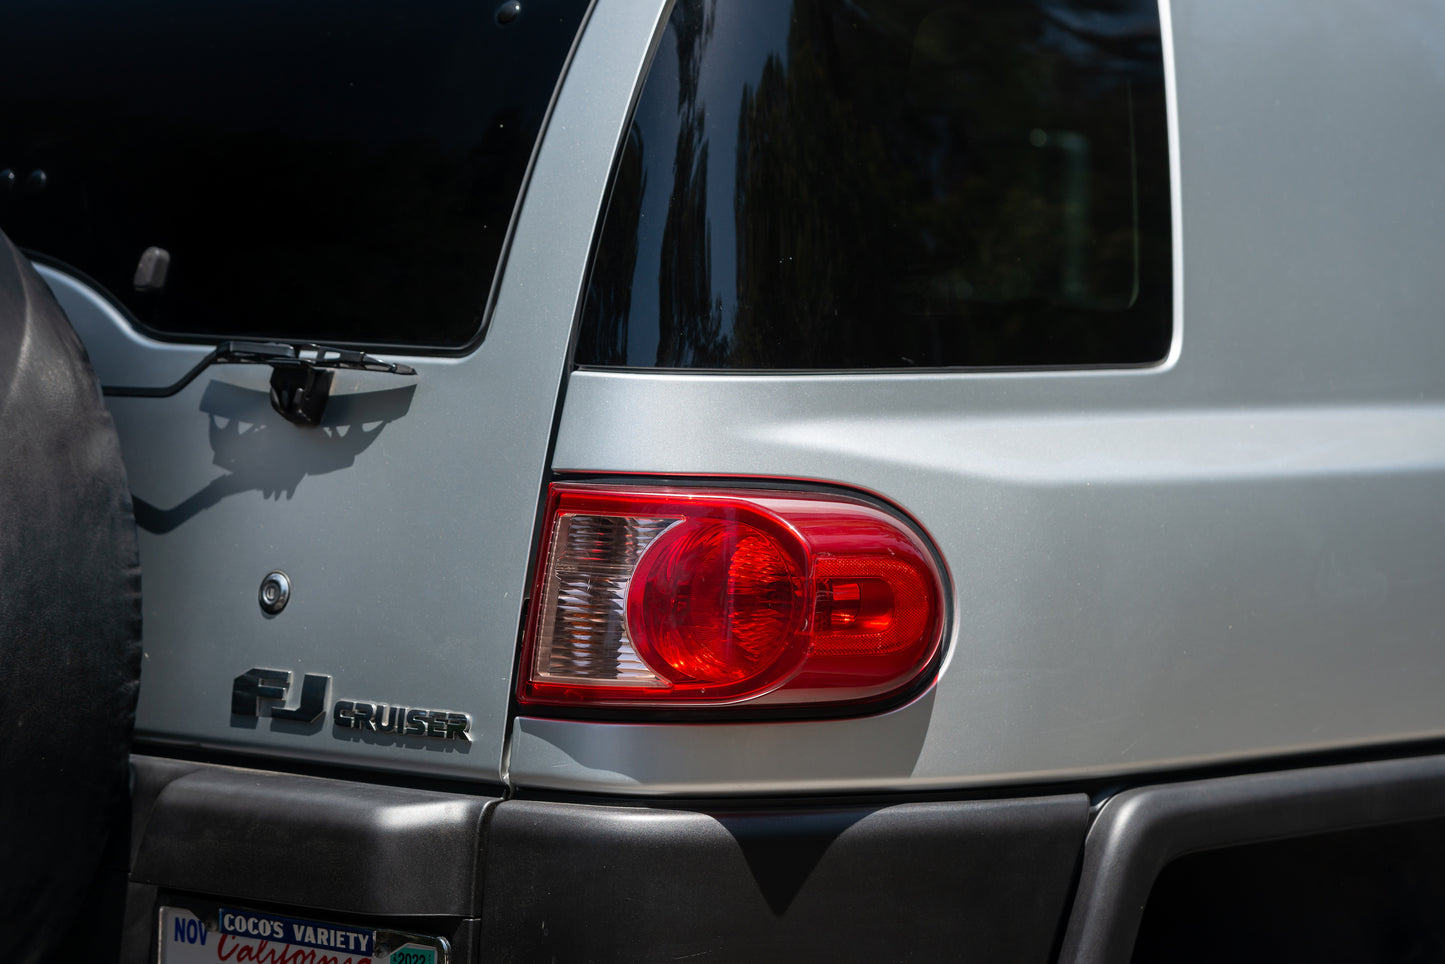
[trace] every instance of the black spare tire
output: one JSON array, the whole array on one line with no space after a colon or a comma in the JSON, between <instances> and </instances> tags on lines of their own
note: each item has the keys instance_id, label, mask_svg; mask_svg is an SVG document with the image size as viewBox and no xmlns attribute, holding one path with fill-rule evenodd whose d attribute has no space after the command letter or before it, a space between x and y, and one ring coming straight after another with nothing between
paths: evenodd
<instances>
[{"instance_id":1,"label":"black spare tire","mask_svg":"<svg viewBox=\"0 0 1445 964\"><path fill-rule=\"evenodd\" d=\"M128 804L128 754L137 695L140 664L140 575L132 506L116 433L83 347L48 288L24 255L0 234L0 916L7 960L51 960L70 928L92 929L102 855Z\"/></svg>"}]
</instances>

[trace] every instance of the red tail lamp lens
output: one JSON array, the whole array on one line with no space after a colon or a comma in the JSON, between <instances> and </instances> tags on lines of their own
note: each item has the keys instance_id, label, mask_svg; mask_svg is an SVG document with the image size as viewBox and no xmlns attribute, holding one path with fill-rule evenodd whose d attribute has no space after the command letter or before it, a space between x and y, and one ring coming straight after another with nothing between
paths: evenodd
<instances>
[{"instance_id":1,"label":"red tail lamp lens","mask_svg":"<svg viewBox=\"0 0 1445 964\"><path fill-rule=\"evenodd\" d=\"M926 572L907 561L871 558L861 567L857 561L831 557L819 561L820 592L818 602L819 619L813 649L819 655L858 655L894 652L906 648L927 630L932 604Z\"/></svg>"},{"instance_id":2,"label":"red tail lamp lens","mask_svg":"<svg viewBox=\"0 0 1445 964\"><path fill-rule=\"evenodd\" d=\"M747 680L758 682L776 676L780 663L795 663L802 655L805 641L801 634L808 612L800 565L791 560L780 541L751 526L727 519L693 519L675 526L650 548L635 571L628 594L628 623L643 659L673 683L731 684Z\"/></svg>"},{"instance_id":3,"label":"red tail lamp lens","mask_svg":"<svg viewBox=\"0 0 1445 964\"><path fill-rule=\"evenodd\" d=\"M827 706L883 701L921 683L940 650L943 625L943 582L933 554L911 527L873 504L842 496L795 492L557 484L552 487L547 510L547 540L536 579L518 696L531 706Z\"/></svg>"}]
</instances>

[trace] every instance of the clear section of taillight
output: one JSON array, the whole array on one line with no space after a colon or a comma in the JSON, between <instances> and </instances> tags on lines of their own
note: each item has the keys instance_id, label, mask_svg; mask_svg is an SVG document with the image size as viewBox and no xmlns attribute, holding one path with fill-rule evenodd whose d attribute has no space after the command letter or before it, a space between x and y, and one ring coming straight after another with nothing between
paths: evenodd
<instances>
[{"instance_id":1,"label":"clear section of taillight","mask_svg":"<svg viewBox=\"0 0 1445 964\"><path fill-rule=\"evenodd\" d=\"M524 705L567 707L807 706L852 705L886 700L923 684L941 648L945 587L933 553L913 527L871 502L840 495L768 490L557 484L550 491L544 529L547 551L540 556L517 696Z\"/></svg>"},{"instance_id":2,"label":"clear section of taillight","mask_svg":"<svg viewBox=\"0 0 1445 964\"><path fill-rule=\"evenodd\" d=\"M604 683L620 686L663 686L663 680L640 658L626 630L624 609L630 577L645 549L679 519L566 513L556 517L549 551L532 672L534 679L550 683Z\"/></svg>"}]
</instances>

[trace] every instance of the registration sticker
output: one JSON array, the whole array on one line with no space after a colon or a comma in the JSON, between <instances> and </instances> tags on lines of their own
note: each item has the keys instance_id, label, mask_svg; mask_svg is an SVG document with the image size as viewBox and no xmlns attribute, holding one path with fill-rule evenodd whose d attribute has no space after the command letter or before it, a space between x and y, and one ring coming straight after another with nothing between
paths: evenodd
<instances>
[{"instance_id":1,"label":"registration sticker","mask_svg":"<svg viewBox=\"0 0 1445 964\"><path fill-rule=\"evenodd\" d=\"M306 919L224 905L161 906L159 924L159 964L214 964L219 961L234 964L448 964L449 948L445 939Z\"/></svg>"}]
</instances>

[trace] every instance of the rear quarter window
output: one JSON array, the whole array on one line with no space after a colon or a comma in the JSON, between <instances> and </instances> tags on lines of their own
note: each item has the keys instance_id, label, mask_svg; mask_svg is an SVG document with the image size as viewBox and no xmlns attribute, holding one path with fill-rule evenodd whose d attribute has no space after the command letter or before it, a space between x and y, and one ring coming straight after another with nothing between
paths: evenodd
<instances>
[{"instance_id":1,"label":"rear quarter window","mask_svg":"<svg viewBox=\"0 0 1445 964\"><path fill-rule=\"evenodd\" d=\"M739 369L838 369L1145 365L1166 357L1172 336L1168 154L1159 19L1153 0L727 0L679 0L671 13L619 158L582 315L575 361L590 366Z\"/></svg>"}]
</instances>

